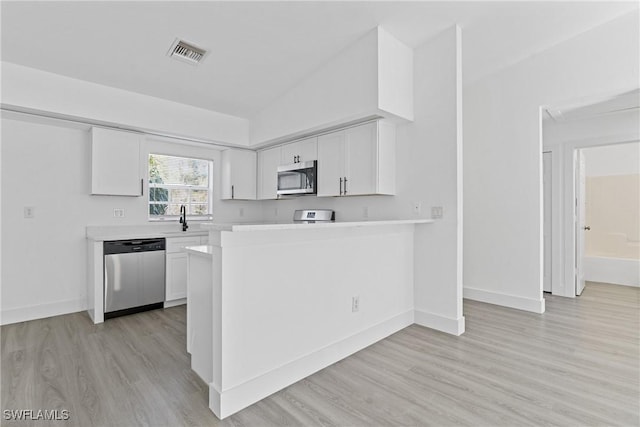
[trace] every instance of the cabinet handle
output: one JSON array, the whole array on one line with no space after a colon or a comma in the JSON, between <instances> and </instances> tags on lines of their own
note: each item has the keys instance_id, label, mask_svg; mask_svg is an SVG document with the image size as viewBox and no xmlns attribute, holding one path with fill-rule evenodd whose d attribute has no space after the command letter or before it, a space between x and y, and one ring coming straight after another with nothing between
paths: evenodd
<instances>
[{"instance_id":1,"label":"cabinet handle","mask_svg":"<svg viewBox=\"0 0 640 427\"><path fill-rule=\"evenodd\" d=\"M340 182L340 195L342 195L342 183L343 179L341 176L339 180Z\"/></svg>"},{"instance_id":2,"label":"cabinet handle","mask_svg":"<svg viewBox=\"0 0 640 427\"><path fill-rule=\"evenodd\" d=\"M348 178L344 177L344 190L343 194L346 195L347 195L347 179Z\"/></svg>"},{"instance_id":3,"label":"cabinet handle","mask_svg":"<svg viewBox=\"0 0 640 427\"><path fill-rule=\"evenodd\" d=\"M234 185L232 185L231 192L232 193L231 195L232 197L230 198L234 199Z\"/></svg>"},{"instance_id":4,"label":"cabinet handle","mask_svg":"<svg viewBox=\"0 0 640 427\"><path fill-rule=\"evenodd\" d=\"M144 179L141 179L141 196L144 196Z\"/></svg>"}]
</instances>

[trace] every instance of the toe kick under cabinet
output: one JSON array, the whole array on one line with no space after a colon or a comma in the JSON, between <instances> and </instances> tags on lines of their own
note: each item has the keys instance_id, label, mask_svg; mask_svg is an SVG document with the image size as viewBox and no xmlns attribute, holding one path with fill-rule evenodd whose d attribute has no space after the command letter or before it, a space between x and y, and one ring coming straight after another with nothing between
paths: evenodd
<instances>
[{"instance_id":1,"label":"toe kick under cabinet","mask_svg":"<svg viewBox=\"0 0 640 427\"><path fill-rule=\"evenodd\" d=\"M165 306L177 305L186 303L187 285L187 255L183 248L187 246L194 246L203 245L208 243L208 236L190 236L186 237L166 238L166 285Z\"/></svg>"}]
</instances>

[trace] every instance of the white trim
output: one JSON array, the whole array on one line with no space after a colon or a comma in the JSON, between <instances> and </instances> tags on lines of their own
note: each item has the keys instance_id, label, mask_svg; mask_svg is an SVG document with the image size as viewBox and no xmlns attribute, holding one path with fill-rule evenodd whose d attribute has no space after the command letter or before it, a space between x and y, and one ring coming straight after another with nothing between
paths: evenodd
<instances>
[{"instance_id":1,"label":"white trim","mask_svg":"<svg viewBox=\"0 0 640 427\"><path fill-rule=\"evenodd\" d=\"M0 313L0 324L4 325L33 320L84 311L87 309L86 298L80 298L78 299L68 300L36 305L2 310Z\"/></svg>"},{"instance_id":2,"label":"white trim","mask_svg":"<svg viewBox=\"0 0 640 427\"><path fill-rule=\"evenodd\" d=\"M209 383L209 406L218 418L223 419L260 400L338 361L343 359L360 350L412 324L414 315L412 310L408 310L356 334L339 341L263 374L244 383L221 392L214 387L213 383Z\"/></svg>"},{"instance_id":3,"label":"white trim","mask_svg":"<svg viewBox=\"0 0 640 427\"><path fill-rule=\"evenodd\" d=\"M477 301L528 311L540 314L545 312L545 302L544 298L538 300L488 291L484 290L465 287L464 290L464 298Z\"/></svg>"},{"instance_id":4,"label":"white trim","mask_svg":"<svg viewBox=\"0 0 640 427\"><path fill-rule=\"evenodd\" d=\"M627 286L640 287L640 260L636 259L631 259L604 257L592 257L588 256L584 258L583 264L585 280L596 282L608 283Z\"/></svg>"},{"instance_id":5,"label":"white trim","mask_svg":"<svg viewBox=\"0 0 640 427\"><path fill-rule=\"evenodd\" d=\"M168 308L180 305L183 305L187 303L187 301L186 297L184 298L178 299L164 302L164 308Z\"/></svg>"},{"instance_id":6,"label":"white trim","mask_svg":"<svg viewBox=\"0 0 640 427\"><path fill-rule=\"evenodd\" d=\"M582 148L608 146L632 142L638 142L638 132L614 135L602 136L591 138L571 140L553 141L544 145L543 151L550 151L552 155L552 192L554 192L552 203L554 207L552 215L552 251L554 255L552 259L552 294L567 297L575 297L575 244L574 201L576 196L575 187L575 168L574 159L575 151Z\"/></svg>"},{"instance_id":7,"label":"white trim","mask_svg":"<svg viewBox=\"0 0 640 427\"><path fill-rule=\"evenodd\" d=\"M414 310L414 320L415 324L458 336L464 333L465 329L465 317L463 316L457 319L450 318L420 310Z\"/></svg>"}]
</instances>

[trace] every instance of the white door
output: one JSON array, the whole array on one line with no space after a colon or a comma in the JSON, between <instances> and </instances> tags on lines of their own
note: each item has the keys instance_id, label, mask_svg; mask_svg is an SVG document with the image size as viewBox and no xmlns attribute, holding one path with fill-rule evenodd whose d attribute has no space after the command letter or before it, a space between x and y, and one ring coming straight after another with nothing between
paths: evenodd
<instances>
[{"instance_id":1,"label":"white door","mask_svg":"<svg viewBox=\"0 0 640 427\"><path fill-rule=\"evenodd\" d=\"M586 212L585 211L585 200L586 186L584 154L582 150L576 150L575 172L576 176L575 180L576 184L575 215L576 239L576 267L575 272L576 296L579 296L583 292L585 285L583 262L585 247L585 233L590 228L585 225Z\"/></svg>"},{"instance_id":2,"label":"white door","mask_svg":"<svg viewBox=\"0 0 640 427\"><path fill-rule=\"evenodd\" d=\"M341 131L319 136L318 142L317 191L317 196L338 196L342 194L344 171L344 151L345 131Z\"/></svg>"},{"instance_id":3,"label":"white door","mask_svg":"<svg viewBox=\"0 0 640 427\"><path fill-rule=\"evenodd\" d=\"M544 250L543 277L543 292L552 292L551 277L551 269L552 253L551 236L552 188L551 184L552 162L551 152L544 152L543 155L543 246Z\"/></svg>"},{"instance_id":4,"label":"white door","mask_svg":"<svg viewBox=\"0 0 640 427\"><path fill-rule=\"evenodd\" d=\"M377 165L377 123L373 122L363 125L347 129L345 139L346 155L345 177L348 181L344 185L344 195L363 195L376 193Z\"/></svg>"}]
</instances>

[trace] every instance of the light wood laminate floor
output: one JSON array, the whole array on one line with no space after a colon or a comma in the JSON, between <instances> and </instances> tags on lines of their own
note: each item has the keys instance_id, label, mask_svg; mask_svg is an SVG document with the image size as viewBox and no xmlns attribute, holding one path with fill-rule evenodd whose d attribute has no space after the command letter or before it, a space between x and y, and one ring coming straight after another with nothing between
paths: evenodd
<instances>
[{"instance_id":1,"label":"light wood laminate floor","mask_svg":"<svg viewBox=\"0 0 640 427\"><path fill-rule=\"evenodd\" d=\"M68 409L71 415L69 421L8 422L2 416L2 425L127 426L320 426L463 425L474 426L607 425L640 426L639 327L640 288L589 283L581 298L571 299L545 295L547 312L541 315L465 300L466 334L457 337L413 325L255 404L221 422L207 409L207 386L190 370L189 357L185 350L185 306L112 319L101 325L93 325L86 314L78 313L1 327L1 409Z\"/></svg>"}]
</instances>

